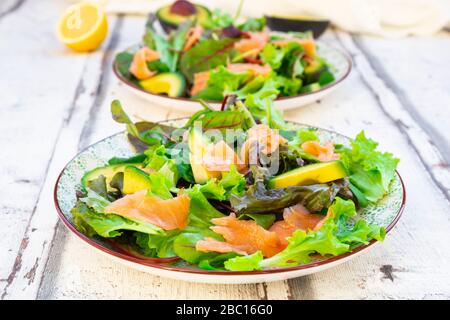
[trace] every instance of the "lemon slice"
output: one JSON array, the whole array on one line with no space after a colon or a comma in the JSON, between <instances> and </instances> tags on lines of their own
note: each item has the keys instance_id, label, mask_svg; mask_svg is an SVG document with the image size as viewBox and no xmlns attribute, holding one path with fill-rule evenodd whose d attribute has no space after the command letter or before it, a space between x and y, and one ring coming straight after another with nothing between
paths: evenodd
<instances>
[{"instance_id":1,"label":"lemon slice","mask_svg":"<svg viewBox=\"0 0 450 320\"><path fill-rule=\"evenodd\" d=\"M107 34L108 28L107 18L106 14L101 7L94 3L85 1L68 7L60 19L58 24L57 33L59 39L63 43L74 50L81 52L92 51L99 47L104 40Z\"/></svg>"}]
</instances>

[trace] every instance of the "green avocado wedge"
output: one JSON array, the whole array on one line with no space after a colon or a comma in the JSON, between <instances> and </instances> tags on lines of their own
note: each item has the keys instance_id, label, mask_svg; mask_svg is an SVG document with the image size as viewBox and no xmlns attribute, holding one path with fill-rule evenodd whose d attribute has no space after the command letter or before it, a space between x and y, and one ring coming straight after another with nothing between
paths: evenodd
<instances>
[{"instance_id":1,"label":"green avocado wedge","mask_svg":"<svg viewBox=\"0 0 450 320\"><path fill-rule=\"evenodd\" d=\"M347 176L347 173L345 168L341 161L337 160L335 161L325 162L307 165L287 172L270 179L268 184L270 188L283 188L291 186L302 186L320 183L325 183L341 179Z\"/></svg>"}]
</instances>

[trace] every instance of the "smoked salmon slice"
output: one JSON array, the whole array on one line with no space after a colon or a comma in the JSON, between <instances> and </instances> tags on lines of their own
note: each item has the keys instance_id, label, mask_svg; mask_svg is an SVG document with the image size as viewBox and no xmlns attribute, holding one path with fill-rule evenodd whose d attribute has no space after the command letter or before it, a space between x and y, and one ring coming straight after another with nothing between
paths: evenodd
<instances>
[{"instance_id":1,"label":"smoked salmon slice","mask_svg":"<svg viewBox=\"0 0 450 320\"><path fill-rule=\"evenodd\" d=\"M308 211L303 205L297 204L297 205L284 209L283 214L283 220L275 222L270 228L269 231L275 232L279 237L280 242L285 248L288 244L287 238L291 236L296 230L300 229L304 231L314 230L318 230L322 226L323 222L328 216L323 215L319 214L313 214Z\"/></svg>"},{"instance_id":2,"label":"smoked salmon slice","mask_svg":"<svg viewBox=\"0 0 450 320\"><path fill-rule=\"evenodd\" d=\"M263 256L270 257L281 251L283 247L280 242L278 235L274 232L269 231L260 226L253 220L238 220L233 212L229 216L221 218L216 218L211 220L214 225L216 225L210 228L215 232L223 236L226 244L216 242L221 242L210 238L203 239L197 242L196 247L197 251L212 252L221 252L228 250L242 254L251 254L261 250Z\"/></svg>"},{"instance_id":3,"label":"smoked salmon slice","mask_svg":"<svg viewBox=\"0 0 450 320\"><path fill-rule=\"evenodd\" d=\"M322 146L319 142L315 141L305 141L301 146L303 150L307 153L316 157L321 161L324 162L330 161L337 160L341 157L339 154L334 153L334 147L333 143L329 142Z\"/></svg>"},{"instance_id":4,"label":"smoked salmon slice","mask_svg":"<svg viewBox=\"0 0 450 320\"><path fill-rule=\"evenodd\" d=\"M252 73L253 76L263 75L261 76L268 76L272 70L270 66L271 65L266 64L262 66L257 64L251 63L237 63L235 64L229 64L227 65L227 69L232 72L237 72L235 73L249 71Z\"/></svg>"},{"instance_id":5,"label":"smoked salmon slice","mask_svg":"<svg viewBox=\"0 0 450 320\"><path fill-rule=\"evenodd\" d=\"M242 54L249 52L251 52L247 57L253 60L257 58L258 55L263 49L269 41L269 34L266 32L247 32L246 34L248 38L240 40L234 44L235 49Z\"/></svg>"},{"instance_id":6,"label":"smoked salmon slice","mask_svg":"<svg viewBox=\"0 0 450 320\"><path fill-rule=\"evenodd\" d=\"M215 144L209 144L206 149L203 158L203 164L208 171L230 171L230 165L236 165L236 169L240 172L244 172L247 170L247 166L240 160L238 156L235 152L225 141L221 140L221 141Z\"/></svg>"},{"instance_id":7,"label":"smoked salmon slice","mask_svg":"<svg viewBox=\"0 0 450 320\"><path fill-rule=\"evenodd\" d=\"M153 224L165 230L184 229L188 223L188 219L190 200L189 196L185 194L180 194L175 198L164 200L154 196L147 196L147 190L143 190L133 194L127 195L122 198L115 201L108 205L105 209L105 213L116 214L128 218L146 222Z\"/></svg>"},{"instance_id":8,"label":"smoked salmon slice","mask_svg":"<svg viewBox=\"0 0 450 320\"><path fill-rule=\"evenodd\" d=\"M187 38L183 48L182 51L185 52L189 50L191 48L198 42L202 35L204 31L204 29L200 26L197 26L190 28L187 34Z\"/></svg>"},{"instance_id":9,"label":"smoked salmon slice","mask_svg":"<svg viewBox=\"0 0 450 320\"><path fill-rule=\"evenodd\" d=\"M299 44L303 47L305 51L305 55L309 57L313 57L315 56L316 48L316 44L314 40L315 39L308 39L292 38L290 39L286 39L276 40L272 42L274 45L279 46L285 46L290 43L295 42Z\"/></svg>"},{"instance_id":10,"label":"smoked salmon slice","mask_svg":"<svg viewBox=\"0 0 450 320\"><path fill-rule=\"evenodd\" d=\"M286 143L286 139L281 136L278 132L272 129L266 124L259 124L254 126L247 131L247 139L242 146L241 151L241 157L246 164L254 164L257 159L258 153L260 151L266 155L273 153L280 145ZM256 145L257 148L254 153L252 147Z\"/></svg>"},{"instance_id":11,"label":"smoked salmon slice","mask_svg":"<svg viewBox=\"0 0 450 320\"><path fill-rule=\"evenodd\" d=\"M202 71L204 72L199 72L194 74L193 85L190 92L191 96L193 96L200 92L204 89L206 88L208 80L209 80L209 71Z\"/></svg>"},{"instance_id":12,"label":"smoked salmon slice","mask_svg":"<svg viewBox=\"0 0 450 320\"><path fill-rule=\"evenodd\" d=\"M229 244L231 243L221 241L208 237L203 240L198 241L196 245L196 251L207 252L227 253L234 252L243 255L249 254L245 251L246 247L244 246Z\"/></svg>"},{"instance_id":13,"label":"smoked salmon slice","mask_svg":"<svg viewBox=\"0 0 450 320\"><path fill-rule=\"evenodd\" d=\"M134 75L138 80L144 80L149 78L156 74L156 72L149 69L146 62L156 61L160 58L160 54L156 51L152 50L147 47L143 47L136 52L133 57L133 60L129 69L130 73Z\"/></svg>"}]
</instances>

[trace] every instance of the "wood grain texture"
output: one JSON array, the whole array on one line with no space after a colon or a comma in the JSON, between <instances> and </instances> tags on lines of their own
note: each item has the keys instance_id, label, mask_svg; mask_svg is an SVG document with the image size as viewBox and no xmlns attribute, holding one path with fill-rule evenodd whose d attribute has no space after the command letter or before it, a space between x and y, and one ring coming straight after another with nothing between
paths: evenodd
<instances>
[{"instance_id":1,"label":"wood grain texture","mask_svg":"<svg viewBox=\"0 0 450 320\"><path fill-rule=\"evenodd\" d=\"M49 21L56 21L56 14L65 5L51 1L39 1L39 8L47 15L35 16L38 4L28 0L16 10L0 19L0 34L5 41L0 41L0 52L5 58L0 62L3 75L0 79L3 105L0 109L0 143L6 147L6 153L0 153L1 168L0 192L0 231L4 236L0 238L0 293L3 298L82 299L159 299L322 299L427 298L450 299L449 209L448 194L449 178L447 154L442 142L448 141L448 109L442 110L441 104L447 104L445 85L440 85L448 60L445 49L431 59L418 50L421 42L438 49L448 43L449 33L436 38L404 40L399 44L368 37L353 38L345 33L327 33L324 40L350 52L355 63L355 70L341 88L320 102L286 113L287 119L335 130L353 137L363 127L368 135L380 142L380 149L391 151L402 159L399 168L407 186L408 202L403 218L382 245L376 246L367 253L331 270L288 281L250 285L211 285L195 284L161 278L125 267L99 255L70 234L58 220L52 202L52 188L60 169L79 149L124 128L112 121L109 110L110 100L118 98L133 117L156 121L189 115L149 104L128 92L112 74L110 67L114 52L139 41L145 20L141 17L110 18L110 36L101 50L89 55L73 54L56 44ZM430 70L442 70L433 75L429 90L425 81L409 79L411 61L419 65L411 74L429 74ZM24 78L16 77L17 67L3 62L14 60L23 64L28 63L34 58L33 73L24 73ZM16 37L13 30L27 40L16 44L20 50L13 52L7 49ZM43 34L42 38L29 37L30 30ZM23 159L33 158L33 166L24 166ZM417 88L424 88L424 94L420 95ZM397 50L388 51L392 44Z\"/></svg>"}]
</instances>

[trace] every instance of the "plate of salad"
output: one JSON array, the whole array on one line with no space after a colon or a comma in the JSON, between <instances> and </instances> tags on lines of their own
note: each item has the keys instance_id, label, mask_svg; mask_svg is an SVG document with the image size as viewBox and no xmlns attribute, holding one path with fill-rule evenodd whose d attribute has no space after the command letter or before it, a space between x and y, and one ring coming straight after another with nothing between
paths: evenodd
<instances>
[{"instance_id":1,"label":"plate of salad","mask_svg":"<svg viewBox=\"0 0 450 320\"><path fill-rule=\"evenodd\" d=\"M332 131L285 121L279 117L267 115L279 113L273 109L263 113L255 113L234 96L226 98L223 109L218 112L204 102L201 110L190 117L162 122L132 122L118 100L111 102L113 120L126 125L126 130L97 142L81 152L63 169L55 185L54 198L61 221L82 241L99 252L131 267L157 275L189 281L215 283L247 283L287 279L320 271L342 263L383 241L399 219L405 204L405 189L396 168L399 160L390 153L378 151L377 143L361 132L353 139ZM261 102L270 109L271 99Z\"/></svg>"},{"instance_id":2,"label":"plate of salad","mask_svg":"<svg viewBox=\"0 0 450 320\"><path fill-rule=\"evenodd\" d=\"M275 107L281 109L295 108L319 100L337 88L351 71L351 60L347 55L325 43L314 39L311 32L287 32L271 31L266 25L266 18L237 18L217 10L212 12L205 7L192 4L187 1L175 1L171 6L163 7L155 14L150 14L141 43L130 47L116 55L113 68L115 74L125 87L151 102L159 105L184 111L195 111L199 109L198 98L206 101L215 109L220 109L220 103L225 96L232 94L251 99L260 99L263 92L275 100Z\"/></svg>"}]
</instances>

